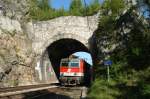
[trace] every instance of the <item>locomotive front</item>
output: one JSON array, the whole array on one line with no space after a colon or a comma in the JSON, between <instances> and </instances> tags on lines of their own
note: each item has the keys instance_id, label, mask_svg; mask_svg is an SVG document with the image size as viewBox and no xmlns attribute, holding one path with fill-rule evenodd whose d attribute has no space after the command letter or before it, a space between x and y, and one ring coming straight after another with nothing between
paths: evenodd
<instances>
[{"instance_id":1,"label":"locomotive front","mask_svg":"<svg viewBox=\"0 0 150 99\"><path fill-rule=\"evenodd\" d=\"M59 78L62 85L78 85L83 83L84 75L84 61L82 59L74 58L68 59L70 58L64 58L66 59L62 59L60 65L60 76Z\"/></svg>"}]
</instances>

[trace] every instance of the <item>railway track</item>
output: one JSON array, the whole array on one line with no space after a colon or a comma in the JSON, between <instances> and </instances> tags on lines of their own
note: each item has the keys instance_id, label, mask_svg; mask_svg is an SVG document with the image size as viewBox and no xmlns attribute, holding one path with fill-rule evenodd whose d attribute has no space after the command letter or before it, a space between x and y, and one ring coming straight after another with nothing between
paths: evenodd
<instances>
[{"instance_id":1,"label":"railway track","mask_svg":"<svg viewBox=\"0 0 150 99\"><path fill-rule=\"evenodd\" d=\"M34 85L24 86L14 87L4 88L0 88L0 99L2 97L15 95L20 94L22 94L36 91L43 90L47 89L54 88L58 87L57 84L41 84L39 85Z\"/></svg>"},{"instance_id":2,"label":"railway track","mask_svg":"<svg viewBox=\"0 0 150 99\"><path fill-rule=\"evenodd\" d=\"M86 98L87 88L85 87L60 87L62 86L58 87L52 90L50 89L46 90L50 93L44 95L38 96L40 97L32 98L33 99L85 99Z\"/></svg>"},{"instance_id":3,"label":"railway track","mask_svg":"<svg viewBox=\"0 0 150 99\"><path fill-rule=\"evenodd\" d=\"M81 87L59 87L63 94L68 95L69 95L71 99L77 99L86 98L87 90L88 88L84 86L79 86Z\"/></svg>"},{"instance_id":4,"label":"railway track","mask_svg":"<svg viewBox=\"0 0 150 99\"><path fill-rule=\"evenodd\" d=\"M86 97L87 89L86 87L71 87L71 86L69 87L65 87L59 86L56 84L41 84L43 85L39 85L25 86L18 87L6 88L0 88L0 99L81 99Z\"/></svg>"}]
</instances>

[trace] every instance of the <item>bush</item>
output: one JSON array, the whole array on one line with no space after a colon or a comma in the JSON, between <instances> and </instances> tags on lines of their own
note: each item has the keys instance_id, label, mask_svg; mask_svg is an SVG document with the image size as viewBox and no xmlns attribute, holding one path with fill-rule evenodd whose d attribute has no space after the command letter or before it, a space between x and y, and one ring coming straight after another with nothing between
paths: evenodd
<instances>
[{"instance_id":1,"label":"bush","mask_svg":"<svg viewBox=\"0 0 150 99\"><path fill-rule=\"evenodd\" d=\"M116 99L116 96L117 98L120 94L119 90L116 88L115 89L116 82L112 81L108 82L104 80L96 79L93 83L90 89L89 90L88 95L88 99Z\"/></svg>"}]
</instances>

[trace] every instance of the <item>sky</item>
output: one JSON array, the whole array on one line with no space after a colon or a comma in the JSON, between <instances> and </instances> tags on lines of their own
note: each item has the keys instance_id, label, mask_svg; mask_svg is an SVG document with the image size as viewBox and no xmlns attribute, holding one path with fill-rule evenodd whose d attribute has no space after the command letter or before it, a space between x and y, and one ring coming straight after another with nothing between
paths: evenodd
<instances>
[{"instance_id":1,"label":"sky","mask_svg":"<svg viewBox=\"0 0 150 99\"><path fill-rule=\"evenodd\" d=\"M58 9L64 7L66 10L69 9L70 4L72 0L50 0L51 4L53 8ZM85 2L87 3L85 4L88 4L94 0L85 0ZM99 0L100 3L104 2L102 1L104 0ZM84 0L81 0L83 1L84 1Z\"/></svg>"},{"instance_id":2,"label":"sky","mask_svg":"<svg viewBox=\"0 0 150 99\"><path fill-rule=\"evenodd\" d=\"M90 54L86 52L77 52L72 55L79 56L79 58L81 58L85 60L85 61L91 65L92 65L92 58Z\"/></svg>"}]
</instances>

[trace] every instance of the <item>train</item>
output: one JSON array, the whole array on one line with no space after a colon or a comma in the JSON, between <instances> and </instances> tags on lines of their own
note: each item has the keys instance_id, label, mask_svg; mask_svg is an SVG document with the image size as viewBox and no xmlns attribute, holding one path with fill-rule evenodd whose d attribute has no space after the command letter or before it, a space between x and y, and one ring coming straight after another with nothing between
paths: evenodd
<instances>
[{"instance_id":1,"label":"train","mask_svg":"<svg viewBox=\"0 0 150 99\"><path fill-rule=\"evenodd\" d=\"M61 58L60 67L60 76L59 78L61 85L84 85L89 86L91 84L92 78L92 66L85 61L85 60L78 58L63 58L62 60Z\"/></svg>"}]
</instances>

